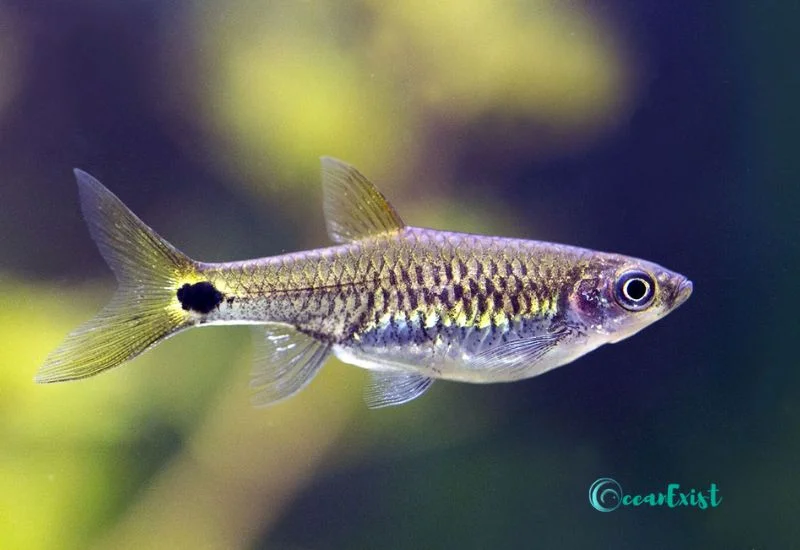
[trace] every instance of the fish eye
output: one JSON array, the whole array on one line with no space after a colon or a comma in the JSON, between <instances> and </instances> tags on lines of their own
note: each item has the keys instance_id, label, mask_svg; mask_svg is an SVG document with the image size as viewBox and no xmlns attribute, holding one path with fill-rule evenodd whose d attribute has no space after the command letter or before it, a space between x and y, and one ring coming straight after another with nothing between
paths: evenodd
<instances>
[{"instance_id":1,"label":"fish eye","mask_svg":"<svg viewBox=\"0 0 800 550\"><path fill-rule=\"evenodd\" d=\"M616 300L622 307L631 311L639 311L649 306L653 300L655 293L655 282L651 276L643 271L634 270L623 273L616 282L614 295Z\"/></svg>"}]
</instances>

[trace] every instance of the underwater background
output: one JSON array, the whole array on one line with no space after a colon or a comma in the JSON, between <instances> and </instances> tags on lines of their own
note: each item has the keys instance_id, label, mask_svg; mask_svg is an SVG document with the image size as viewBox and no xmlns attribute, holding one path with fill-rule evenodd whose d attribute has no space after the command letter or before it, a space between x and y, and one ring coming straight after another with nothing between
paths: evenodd
<instances>
[{"instance_id":1,"label":"underwater background","mask_svg":"<svg viewBox=\"0 0 800 550\"><path fill-rule=\"evenodd\" d=\"M800 5L795 2L611 0L463 0L195 1L0 0L0 548L264 548L791 548L800 540L800 371L798 363L798 79ZM532 380L484 386L439 382L421 398L401 407L370 411L360 398L367 373L332 359L306 391L271 409L249 406L250 332L245 326L188 331L119 369L81 382L37 387L31 379L50 351L109 298L115 283L83 225L71 169L77 166L95 175L159 233L194 258L211 261L251 258L328 245L322 216L318 158L321 154L343 158L372 178L410 225L561 242L646 258L687 275L695 284L694 296L679 310L634 337ZM626 505L605 514L590 504L589 487L603 477L614 478L628 495L717 487L721 501L714 507Z\"/></svg>"}]
</instances>

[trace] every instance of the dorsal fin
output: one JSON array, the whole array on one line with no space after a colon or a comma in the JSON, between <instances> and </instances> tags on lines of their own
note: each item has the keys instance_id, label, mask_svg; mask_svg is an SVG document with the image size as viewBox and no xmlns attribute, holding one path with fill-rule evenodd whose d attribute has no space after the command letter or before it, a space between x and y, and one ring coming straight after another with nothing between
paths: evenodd
<instances>
[{"instance_id":1,"label":"dorsal fin","mask_svg":"<svg viewBox=\"0 0 800 550\"><path fill-rule=\"evenodd\" d=\"M393 207L369 180L353 167L339 160L329 157L322 157L323 208L329 235L335 243L345 243L402 229L405 225Z\"/></svg>"}]
</instances>

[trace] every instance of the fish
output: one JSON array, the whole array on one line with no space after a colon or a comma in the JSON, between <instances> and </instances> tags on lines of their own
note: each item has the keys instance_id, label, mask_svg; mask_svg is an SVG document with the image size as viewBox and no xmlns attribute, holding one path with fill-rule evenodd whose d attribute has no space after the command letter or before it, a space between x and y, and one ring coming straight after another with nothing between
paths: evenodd
<instances>
[{"instance_id":1,"label":"fish","mask_svg":"<svg viewBox=\"0 0 800 550\"><path fill-rule=\"evenodd\" d=\"M254 405L282 402L308 385L330 356L371 372L363 394L368 408L405 404L425 393L436 379L473 383L512 382L530 378L566 364L607 343L617 343L667 315L688 299L694 287L687 277L642 259L556 243L444 231L408 226L376 186L351 165L330 157L322 157L323 212L332 246L252 260L217 263L194 261L158 235L94 177L75 169L82 212L95 243L118 280L117 290L105 308L70 334L37 371L35 382L48 383L84 379L125 363L177 333L190 328L230 324L255 324L258 353L251 379Z\"/></svg>"}]
</instances>

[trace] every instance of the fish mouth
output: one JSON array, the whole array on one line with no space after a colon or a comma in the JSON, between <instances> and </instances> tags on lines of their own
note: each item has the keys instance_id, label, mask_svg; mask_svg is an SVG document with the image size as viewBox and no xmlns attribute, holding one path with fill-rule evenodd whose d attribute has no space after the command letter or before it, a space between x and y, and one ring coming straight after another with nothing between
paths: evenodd
<instances>
[{"instance_id":1,"label":"fish mouth","mask_svg":"<svg viewBox=\"0 0 800 550\"><path fill-rule=\"evenodd\" d=\"M671 307L676 308L685 302L689 298L693 291L693 284L689 279L684 278L680 283L677 288L673 295Z\"/></svg>"}]
</instances>

